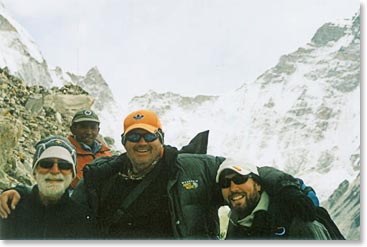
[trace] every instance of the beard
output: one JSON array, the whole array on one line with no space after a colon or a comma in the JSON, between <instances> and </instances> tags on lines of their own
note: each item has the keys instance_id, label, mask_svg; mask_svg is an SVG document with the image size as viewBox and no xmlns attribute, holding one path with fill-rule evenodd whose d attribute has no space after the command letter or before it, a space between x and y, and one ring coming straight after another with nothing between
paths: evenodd
<instances>
[{"instance_id":1,"label":"beard","mask_svg":"<svg viewBox=\"0 0 367 247\"><path fill-rule=\"evenodd\" d=\"M154 163L155 164L160 158L160 149L154 148L150 145L137 145L132 148L130 152L126 152L128 157L131 162L134 173L144 173L144 171L150 170L150 169ZM138 154L140 150L146 150L147 154L142 155L142 156Z\"/></svg>"},{"instance_id":2,"label":"beard","mask_svg":"<svg viewBox=\"0 0 367 247\"><path fill-rule=\"evenodd\" d=\"M61 197L69 186L72 180L72 174L65 175L61 174L53 175L49 173L45 174L36 173L35 176L38 186L40 192L43 196L49 200L55 200L61 198ZM52 182L49 180L57 180L57 182L53 181Z\"/></svg>"},{"instance_id":3,"label":"beard","mask_svg":"<svg viewBox=\"0 0 367 247\"><path fill-rule=\"evenodd\" d=\"M232 201L229 206L230 206L232 213L233 217L239 219L243 218L251 214L252 212L256 207L260 199L261 195L259 192L255 191L251 192L253 193L248 194L243 192L244 193L234 193L238 195L239 194L243 195L245 199L245 205L233 205Z\"/></svg>"}]
</instances>

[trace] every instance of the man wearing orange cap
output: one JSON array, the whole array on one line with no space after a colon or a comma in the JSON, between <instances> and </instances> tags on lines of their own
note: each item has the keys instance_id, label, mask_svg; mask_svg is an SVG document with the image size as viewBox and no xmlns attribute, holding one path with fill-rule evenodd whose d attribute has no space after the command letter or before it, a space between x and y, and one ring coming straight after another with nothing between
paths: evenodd
<instances>
[{"instance_id":1,"label":"man wearing orange cap","mask_svg":"<svg viewBox=\"0 0 367 247\"><path fill-rule=\"evenodd\" d=\"M216 171L223 158L201 154L183 153L174 148L164 144L164 135L160 120L154 112L146 110L141 110L130 113L124 120L124 132L122 136L122 143L127 151L123 155L97 159L85 167L83 184L86 194L81 194L78 186L72 197L80 199L85 195L88 204L92 207L100 220L100 227L106 238L129 239L177 239L186 238L213 239L217 238L219 230L218 211L221 201L220 192L215 184L215 177Z\"/></svg>"},{"instance_id":2,"label":"man wearing orange cap","mask_svg":"<svg viewBox=\"0 0 367 247\"><path fill-rule=\"evenodd\" d=\"M78 202L88 205L96 215L103 238L112 239L219 239L219 225L218 208L224 204L220 189L216 182L217 171L224 158L206 154L208 132L203 132L199 134L186 146L179 150L164 143L164 135L159 117L154 112L147 110L140 110L131 113L124 119L124 131L122 135L122 143L126 149L126 153L109 157L99 157L83 168L84 175L74 192L72 196ZM0 212L3 217L9 209L4 210L0 206ZM272 178L268 180L278 182ZM280 177L284 178L284 172Z\"/></svg>"},{"instance_id":3,"label":"man wearing orange cap","mask_svg":"<svg viewBox=\"0 0 367 247\"><path fill-rule=\"evenodd\" d=\"M106 238L129 239L219 239L219 226L218 209L224 203L219 186L215 183L217 171L224 158L206 155L207 135L201 138L200 134L189 143L191 144L178 151L177 149L164 144L164 135L160 120L154 112L146 110L140 110L131 113L124 119L124 132L122 136L122 142L127 152L119 156L100 158L85 167L84 172L84 183L80 184L83 190L77 189L73 196L82 200L83 196L88 204L92 207L100 221L101 230ZM309 205L303 205L302 209L312 211L304 217L313 218L313 205L310 199ZM278 177L291 183L295 179L289 175L289 180L282 172ZM269 173L281 172L272 168ZM269 176L271 181L275 176ZM87 193L77 193L85 190Z\"/></svg>"}]
</instances>

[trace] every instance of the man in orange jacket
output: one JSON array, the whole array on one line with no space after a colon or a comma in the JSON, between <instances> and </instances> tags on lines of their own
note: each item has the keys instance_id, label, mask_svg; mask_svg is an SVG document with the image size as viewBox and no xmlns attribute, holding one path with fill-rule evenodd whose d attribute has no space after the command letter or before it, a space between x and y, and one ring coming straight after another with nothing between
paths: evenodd
<instances>
[{"instance_id":1,"label":"man in orange jacket","mask_svg":"<svg viewBox=\"0 0 367 247\"><path fill-rule=\"evenodd\" d=\"M111 156L112 154L110 150L104 143L97 139L99 133L100 127L99 128L100 123L99 119L95 112L88 110L81 110L74 115L70 129L73 134L68 136L68 140L74 145L77 151L77 163L76 176L72 182L70 188L74 189L79 181L83 175L83 169L85 165L89 163L96 158L104 156Z\"/></svg>"}]
</instances>

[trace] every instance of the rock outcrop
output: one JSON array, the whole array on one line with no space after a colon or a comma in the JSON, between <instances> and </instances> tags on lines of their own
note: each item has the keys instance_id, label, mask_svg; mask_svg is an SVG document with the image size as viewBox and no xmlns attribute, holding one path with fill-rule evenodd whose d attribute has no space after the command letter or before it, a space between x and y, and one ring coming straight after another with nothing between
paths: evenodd
<instances>
[{"instance_id":1,"label":"rock outcrop","mask_svg":"<svg viewBox=\"0 0 367 247\"><path fill-rule=\"evenodd\" d=\"M34 150L34 144L42 138L52 135L60 135L67 136L70 132L69 128L71 120L76 111L82 109L90 109L95 99L87 94L84 90L77 86L70 85L59 88L48 89L41 86L27 86L24 81L9 74L8 69L0 69L0 158L0 190L13 186L18 183L30 185L34 182L31 173L31 167Z\"/></svg>"}]
</instances>

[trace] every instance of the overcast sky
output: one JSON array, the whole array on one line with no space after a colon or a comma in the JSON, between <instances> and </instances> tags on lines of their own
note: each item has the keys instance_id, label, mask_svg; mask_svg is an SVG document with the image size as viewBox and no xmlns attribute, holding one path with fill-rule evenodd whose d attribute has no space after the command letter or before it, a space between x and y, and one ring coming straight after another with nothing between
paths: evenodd
<instances>
[{"instance_id":1,"label":"overcast sky","mask_svg":"<svg viewBox=\"0 0 367 247\"><path fill-rule=\"evenodd\" d=\"M276 64L280 56L292 52L308 43L317 29L325 23L352 17L359 10L360 0L195 0L61 0L57 1L45 0L4 0L5 6L12 15L30 34L39 46L50 67L59 66L65 70L84 75L92 66L97 66L105 79L110 85L115 95L124 103L133 96L142 94L152 89L158 92L171 91L185 95L207 94L216 95L235 90L246 82L251 82L268 69Z\"/></svg>"}]
</instances>

